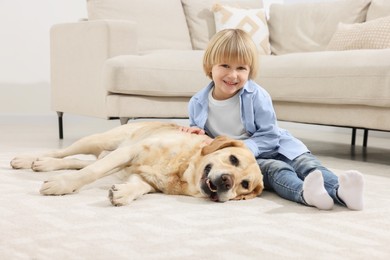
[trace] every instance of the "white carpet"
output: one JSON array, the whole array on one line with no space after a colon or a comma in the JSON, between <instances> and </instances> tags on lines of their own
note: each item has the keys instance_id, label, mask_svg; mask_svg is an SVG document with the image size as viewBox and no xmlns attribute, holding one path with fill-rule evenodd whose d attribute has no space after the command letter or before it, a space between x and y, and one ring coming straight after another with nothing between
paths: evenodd
<instances>
[{"instance_id":1,"label":"white carpet","mask_svg":"<svg viewBox=\"0 0 390 260\"><path fill-rule=\"evenodd\" d=\"M16 154L2 153L0 160L0 259L177 259L355 259L390 259L390 176L365 175L366 186L365 193L366 210L359 212L352 211L336 205L332 211L321 211L284 200L272 193L264 192L260 197L246 201L234 201L223 203L216 203L190 197L155 194L147 195L125 207L112 207L107 199L108 187L118 181L112 176L86 187L78 194L63 196L41 196L38 191L42 182L51 174L60 173L35 173L31 171L10 169L9 161Z\"/></svg>"}]
</instances>

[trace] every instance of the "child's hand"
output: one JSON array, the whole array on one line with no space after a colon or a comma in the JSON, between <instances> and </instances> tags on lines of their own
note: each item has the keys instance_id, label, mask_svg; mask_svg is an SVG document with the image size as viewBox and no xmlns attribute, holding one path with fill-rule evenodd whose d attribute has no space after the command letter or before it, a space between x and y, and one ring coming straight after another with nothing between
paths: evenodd
<instances>
[{"instance_id":1,"label":"child's hand","mask_svg":"<svg viewBox=\"0 0 390 260\"><path fill-rule=\"evenodd\" d=\"M181 126L179 129L180 131L190 133L192 134L205 135L205 131L204 130L197 127L189 127Z\"/></svg>"}]
</instances>

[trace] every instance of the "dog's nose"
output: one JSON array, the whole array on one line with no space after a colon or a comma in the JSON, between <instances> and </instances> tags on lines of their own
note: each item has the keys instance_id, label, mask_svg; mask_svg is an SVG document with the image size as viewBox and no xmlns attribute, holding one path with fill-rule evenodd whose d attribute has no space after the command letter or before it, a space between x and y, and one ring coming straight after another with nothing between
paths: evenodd
<instances>
[{"instance_id":1,"label":"dog's nose","mask_svg":"<svg viewBox=\"0 0 390 260\"><path fill-rule=\"evenodd\" d=\"M222 191L226 191L232 188L233 184L233 181L231 175L227 174L222 174L217 184L218 190Z\"/></svg>"}]
</instances>

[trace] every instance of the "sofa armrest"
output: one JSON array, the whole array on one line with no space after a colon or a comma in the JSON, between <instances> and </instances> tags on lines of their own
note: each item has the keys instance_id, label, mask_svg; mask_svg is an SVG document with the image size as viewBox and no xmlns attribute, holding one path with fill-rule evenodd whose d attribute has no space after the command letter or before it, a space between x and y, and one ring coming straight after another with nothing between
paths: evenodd
<instances>
[{"instance_id":1,"label":"sofa armrest","mask_svg":"<svg viewBox=\"0 0 390 260\"><path fill-rule=\"evenodd\" d=\"M136 23L128 21L99 20L97 21L87 21L54 25L51 29L50 34L51 58L51 108L55 111L107 118L106 111L106 99L107 91L103 88L102 71L104 63L107 59L118 55L137 54L137 46Z\"/></svg>"}]
</instances>

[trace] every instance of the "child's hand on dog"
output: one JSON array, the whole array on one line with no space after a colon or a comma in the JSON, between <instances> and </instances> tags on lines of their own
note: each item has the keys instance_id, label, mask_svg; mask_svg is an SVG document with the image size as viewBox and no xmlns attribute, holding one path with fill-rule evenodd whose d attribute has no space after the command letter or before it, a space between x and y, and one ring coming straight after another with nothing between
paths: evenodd
<instances>
[{"instance_id":1,"label":"child's hand on dog","mask_svg":"<svg viewBox=\"0 0 390 260\"><path fill-rule=\"evenodd\" d=\"M192 134L205 135L205 131L203 129L196 127L189 127L181 126L180 129L180 131L190 133Z\"/></svg>"},{"instance_id":2,"label":"child's hand on dog","mask_svg":"<svg viewBox=\"0 0 390 260\"><path fill-rule=\"evenodd\" d=\"M206 135L205 131L203 129L196 127L189 127L181 126L179 129L180 131L193 134L202 135ZM214 139L210 137L202 143L205 145L209 145L213 140Z\"/></svg>"}]
</instances>

